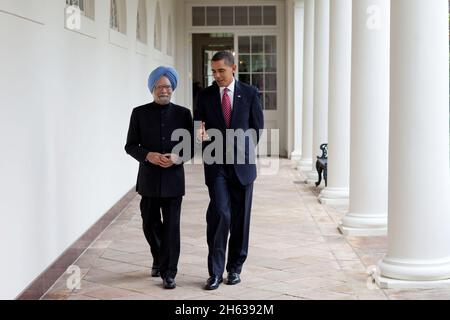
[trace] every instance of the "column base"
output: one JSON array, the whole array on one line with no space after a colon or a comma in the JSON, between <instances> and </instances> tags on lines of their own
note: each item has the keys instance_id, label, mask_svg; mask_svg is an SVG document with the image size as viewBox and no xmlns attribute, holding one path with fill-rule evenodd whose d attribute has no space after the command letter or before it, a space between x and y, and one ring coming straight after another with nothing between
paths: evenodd
<instances>
[{"instance_id":1,"label":"column base","mask_svg":"<svg viewBox=\"0 0 450 320\"><path fill-rule=\"evenodd\" d=\"M319 202L323 204L332 205L348 205L349 203L349 189L347 188L333 188L325 187L327 188L323 189L318 198Z\"/></svg>"},{"instance_id":2,"label":"column base","mask_svg":"<svg viewBox=\"0 0 450 320\"><path fill-rule=\"evenodd\" d=\"M291 153L290 158L290 160L296 161L300 161L301 157L301 152L297 150L295 150Z\"/></svg>"},{"instance_id":3,"label":"column base","mask_svg":"<svg viewBox=\"0 0 450 320\"><path fill-rule=\"evenodd\" d=\"M446 288L450 288L450 280L424 281L397 280L380 276L374 276L373 277L377 286L381 289L427 289Z\"/></svg>"},{"instance_id":4,"label":"column base","mask_svg":"<svg viewBox=\"0 0 450 320\"><path fill-rule=\"evenodd\" d=\"M387 214L365 214L347 213L342 219L339 224L338 228L341 233L346 236L383 236L387 235Z\"/></svg>"},{"instance_id":5,"label":"column base","mask_svg":"<svg viewBox=\"0 0 450 320\"><path fill-rule=\"evenodd\" d=\"M312 159L300 159L297 169L297 170L302 171L310 171L312 167Z\"/></svg>"},{"instance_id":6,"label":"column base","mask_svg":"<svg viewBox=\"0 0 450 320\"><path fill-rule=\"evenodd\" d=\"M433 287L437 285L450 285L450 258L445 259L427 260L397 259L386 256L378 263L379 272L373 275L377 283L380 287L389 288L420 288Z\"/></svg>"}]
</instances>

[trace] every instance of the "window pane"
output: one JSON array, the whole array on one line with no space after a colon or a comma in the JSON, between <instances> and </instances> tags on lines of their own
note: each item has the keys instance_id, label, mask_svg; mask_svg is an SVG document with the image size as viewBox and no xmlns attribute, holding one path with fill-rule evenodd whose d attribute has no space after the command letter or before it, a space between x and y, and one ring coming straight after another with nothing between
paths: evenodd
<instances>
[{"instance_id":1,"label":"window pane","mask_svg":"<svg viewBox=\"0 0 450 320\"><path fill-rule=\"evenodd\" d=\"M264 56L262 55L253 55L252 57L252 61L251 72L263 72L264 70Z\"/></svg>"},{"instance_id":2,"label":"window pane","mask_svg":"<svg viewBox=\"0 0 450 320\"><path fill-rule=\"evenodd\" d=\"M250 37L239 37L239 41L238 39L239 45L239 53L250 53Z\"/></svg>"},{"instance_id":3,"label":"window pane","mask_svg":"<svg viewBox=\"0 0 450 320\"><path fill-rule=\"evenodd\" d=\"M147 14L145 2L146 1L140 0L139 3L137 15L137 26L136 30L137 38L140 42L147 44L147 21L146 12Z\"/></svg>"},{"instance_id":4,"label":"window pane","mask_svg":"<svg viewBox=\"0 0 450 320\"><path fill-rule=\"evenodd\" d=\"M276 7L274 6L264 6L263 9L264 25L276 25Z\"/></svg>"},{"instance_id":5,"label":"window pane","mask_svg":"<svg viewBox=\"0 0 450 320\"><path fill-rule=\"evenodd\" d=\"M206 10L207 26L218 26L219 24L219 7L207 7Z\"/></svg>"},{"instance_id":6,"label":"window pane","mask_svg":"<svg viewBox=\"0 0 450 320\"><path fill-rule=\"evenodd\" d=\"M253 74L252 77L252 85L256 87L261 91L265 90L264 89L264 78L263 74Z\"/></svg>"},{"instance_id":7,"label":"window pane","mask_svg":"<svg viewBox=\"0 0 450 320\"><path fill-rule=\"evenodd\" d=\"M265 93L265 109L268 110L277 110L277 96L276 92L271 92L269 93Z\"/></svg>"},{"instance_id":8,"label":"window pane","mask_svg":"<svg viewBox=\"0 0 450 320\"><path fill-rule=\"evenodd\" d=\"M250 74L246 73L248 74L243 73L245 74L239 73L239 81L249 84L251 84L250 79Z\"/></svg>"},{"instance_id":9,"label":"window pane","mask_svg":"<svg viewBox=\"0 0 450 320\"><path fill-rule=\"evenodd\" d=\"M193 7L192 10L192 22L193 26L205 26L205 7Z\"/></svg>"},{"instance_id":10,"label":"window pane","mask_svg":"<svg viewBox=\"0 0 450 320\"><path fill-rule=\"evenodd\" d=\"M221 7L221 25L226 26L232 26L234 23L234 12L233 7Z\"/></svg>"},{"instance_id":11,"label":"window pane","mask_svg":"<svg viewBox=\"0 0 450 320\"><path fill-rule=\"evenodd\" d=\"M250 20L250 25L262 25L262 7L260 6L251 6L250 8L249 6Z\"/></svg>"},{"instance_id":12,"label":"window pane","mask_svg":"<svg viewBox=\"0 0 450 320\"><path fill-rule=\"evenodd\" d=\"M249 72L250 70L250 56L248 55L239 55L239 73L244 72Z\"/></svg>"},{"instance_id":13,"label":"window pane","mask_svg":"<svg viewBox=\"0 0 450 320\"><path fill-rule=\"evenodd\" d=\"M265 90L268 91L276 91L277 89L277 79L276 74L266 74L265 77Z\"/></svg>"},{"instance_id":14,"label":"window pane","mask_svg":"<svg viewBox=\"0 0 450 320\"><path fill-rule=\"evenodd\" d=\"M90 1L86 1L84 11L85 16L93 20L95 19L95 0L88 0Z\"/></svg>"},{"instance_id":15,"label":"window pane","mask_svg":"<svg viewBox=\"0 0 450 320\"><path fill-rule=\"evenodd\" d=\"M118 21L117 8L117 4L115 0L113 0L111 1L110 14L110 28L117 31L118 29Z\"/></svg>"},{"instance_id":16,"label":"window pane","mask_svg":"<svg viewBox=\"0 0 450 320\"><path fill-rule=\"evenodd\" d=\"M265 71L268 72L276 72L277 70L277 60L276 55L266 55L265 58Z\"/></svg>"},{"instance_id":17,"label":"window pane","mask_svg":"<svg viewBox=\"0 0 450 320\"><path fill-rule=\"evenodd\" d=\"M265 36L265 53L276 53L276 47L277 49L276 42L276 36Z\"/></svg>"},{"instance_id":18,"label":"window pane","mask_svg":"<svg viewBox=\"0 0 450 320\"><path fill-rule=\"evenodd\" d=\"M235 25L248 25L248 7L242 6L239 6L235 7Z\"/></svg>"},{"instance_id":19,"label":"window pane","mask_svg":"<svg viewBox=\"0 0 450 320\"><path fill-rule=\"evenodd\" d=\"M259 53L263 53L263 38L262 36L258 36L256 37L252 37L252 53L254 54Z\"/></svg>"},{"instance_id":20,"label":"window pane","mask_svg":"<svg viewBox=\"0 0 450 320\"><path fill-rule=\"evenodd\" d=\"M262 108L265 109L265 103L264 105L265 98L264 100L264 95L263 93L259 93L259 96L261 103Z\"/></svg>"}]
</instances>

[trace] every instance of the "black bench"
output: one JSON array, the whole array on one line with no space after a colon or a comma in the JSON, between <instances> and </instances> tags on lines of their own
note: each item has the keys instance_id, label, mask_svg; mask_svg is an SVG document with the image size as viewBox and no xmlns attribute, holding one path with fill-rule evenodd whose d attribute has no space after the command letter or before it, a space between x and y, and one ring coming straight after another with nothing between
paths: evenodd
<instances>
[{"instance_id":1,"label":"black bench","mask_svg":"<svg viewBox=\"0 0 450 320\"><path fill-rule=\"evenodd\" d=\"M327 160L328 152L328 144L325 143L320 146L321 152L322 150L322 154L321 157L317 156L316 167L317 173L318 171L318 176L319 180L315 183L316 187L320 185L322 181L322 172L325 183L325 186L327 186L327 170L328 158Z\"/></svg>"}]
</instances>

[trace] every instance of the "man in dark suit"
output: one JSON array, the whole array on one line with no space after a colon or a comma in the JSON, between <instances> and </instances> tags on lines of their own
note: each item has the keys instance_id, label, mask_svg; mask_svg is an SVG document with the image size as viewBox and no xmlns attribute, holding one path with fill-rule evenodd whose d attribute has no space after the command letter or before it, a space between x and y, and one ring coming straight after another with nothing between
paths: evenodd
<instances>
[{"instance_id":1,"label":"man in dark suit","mask_svg":"<svg viewBox=\"0 0 450 320\"><path fill-rule=\"evenodd\" d=\"M208 141L207 129L215 129L220 131L225 142L223 149L223 156L218 156L219 160L212 163L204 162L205 180L209 190L210 203L207 212L207 221L208 263L209 277L205 285L206 290L216 290L223 281L223 274L225 267L225 257L228 235L230 235L228 246L228 257L226 267L228 273L227 284L232 285L240 283L240 274L248 253L250 217L252 201L253 184L257 174L254 151L259 139L259 134L264 126L264 120L259 93L256 88L235 80L234 75L237 69L232 53L223 51L218 53L212 58L211 64L215 83L201 92L198 97L196 110L194 118L202 123L200 128L197 132L197 139L203 142L203 150L214 141ZM246 132L254 130L253 134L245 137L245 143L236 143L236 138L227 139L227 132L240 129Z\"/></svg>"},{"instance_id":2,"label":"man in dark suit","mask_svg":"<svg viewBox=\"0 0 450 320\"><path fill-rule=\"evenodd\" d=\"M193 133L193 123L191 113L188 109L174 104L170 102L173 91L176 89L178 76L173 68L159 67L153 71L149 78L148 85L155 102L135 108L132 112L125 151L139 162L139 169L136 190L142 197L140 205L144 234L149 244L153 259L151 276L156 277L162 276L164 289L172 289L176 287L175 279L180 251L180 217L182 198L185 193L185 181L183 164L180 160L182 156L185 160L186 155L170 153L178 142L171 139L173 132L178 129L185 129L188 133ZM163 221L160 220L162 211Z\"/></svg>"}]
</instances>

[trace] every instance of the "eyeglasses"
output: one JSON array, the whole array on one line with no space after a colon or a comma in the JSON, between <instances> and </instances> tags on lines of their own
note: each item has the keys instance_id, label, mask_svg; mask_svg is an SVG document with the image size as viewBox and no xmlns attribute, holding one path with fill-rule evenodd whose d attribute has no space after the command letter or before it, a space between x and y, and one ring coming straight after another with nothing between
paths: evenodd
<instances>
[{"instance_id":1,"label":"eyeglasses","mask_svg":"<svg viewBox=\"0 0 450 320\"><path fill-rule=\"evenodd\" d=\"M170 85L158 85L160 86L156 86L155 89L159 91L163 91L161 90L166 89L168 91L172 91L172 86Z\"/></svg>"}]
</instances>

